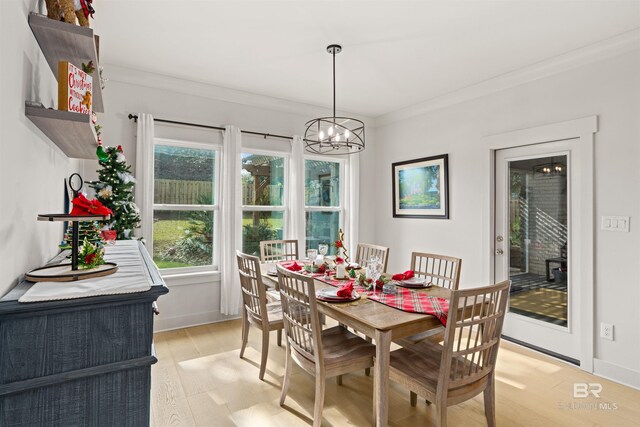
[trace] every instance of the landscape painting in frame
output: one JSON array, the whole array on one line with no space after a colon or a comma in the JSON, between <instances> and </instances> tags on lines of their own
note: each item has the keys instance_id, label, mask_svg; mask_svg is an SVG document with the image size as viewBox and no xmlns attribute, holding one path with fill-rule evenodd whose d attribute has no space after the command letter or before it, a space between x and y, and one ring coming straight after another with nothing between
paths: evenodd
<instances>
[{"instance_id":1,"label":"landscape painting in frame","mask_svg":"<svg viewBox=\"0 0 640 427\"><path fill-rule=\"evenodd\" d=\"M393 189L393 217L449 219L448 202L448 154L394 163L392 165Z\"/></svg>"}]
</instances>

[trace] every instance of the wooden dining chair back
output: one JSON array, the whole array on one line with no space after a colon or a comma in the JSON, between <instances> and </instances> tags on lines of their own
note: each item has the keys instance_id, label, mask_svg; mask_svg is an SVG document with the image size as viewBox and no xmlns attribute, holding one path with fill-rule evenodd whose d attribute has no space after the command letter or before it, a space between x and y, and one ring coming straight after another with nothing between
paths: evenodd
<instances>
[{"instance_id":1,"label":"wooden dining chair back","mask_svg":"<svg viewBox=\"0 0 640 427\"><path fill-rule=\"evenodd\" d=\"M293 272L277 264L277 269L286 337L286 348L285 371L280 402L281 407L286 398L290 382L292 363L294 362L307 372L315 376L314 427L321 425L325 391L325 378L338 376L372 366L376 347L340 326L322 330L317 307L314 278Z\"/></svg>"},{"instance_id":2,"label":"wooden dining chair back","mask_svg":"<svg viewBox=\"0 0 640 427\"><path fill-rule=\"evenodd\" d=\"M414 272L416 277L423 277L434 285L454 290L458 289L459 284L462 259L453 257L434 254L417 252L412 252L411 259L411 268ZM410 346L427 339L437 342L443 341L444 333L444 327L439 327L393 341L404 347Z\"/></svg>"},{"instance_id":3,"label":"wooden dining chair back","mask_svg":"<svg viewBox=\"0 0 640 427\"><path fill-rule=\"evenodd\" d=\"M267 303L266 288L262 280L259 258L237 251L237 258L243 302L242 320L242 345L239 357L243 357L248 339L249 325L252 324L262 331L262 354L259 377L262 381L265 371L269 345L269 333L275 329L278 334L277 343L281 346L281 335L284 325L280 303Z\"/></svg>"},{"instance_id":4,"label":"wooden dining chair back","mask_svg":"<svg viewBox=\"0 0 640 427\"><path fill-rule=\"evenodd\" d=\"M391 353L390 379L406 386L411 392L411 404L415 406L418 394L435 404L436 426L446 426L447 406L456 405L484 392L485 415L489 426L495 426L495 384L494 373L509 291L510 281L505 281L495 285L477 288L454 291L450 300L450 307L465 307L460 310L450 310L442 347L428 340L409 348L403 348Z\"/></svg>"},{"instance_id":5,"label":"wooden dining chair back","mask_svg":"<svg viewBox=\"0 0 640 427\"><path fill-rule=\"evenodd\" d=\"M358 243L356 251L356 255L354 261L362 266L366 266L366 262L372 257L378 257L382 261L383 265L383 272L386 273L387 272L387 268L389 253L389 248L387 247L372 244L362 243Z\"/></svg>"},{"instance_id":6,"label":"wooden dining chair back","mask_svg":"<svg viewBox=\"0 0 640 427\"><path fill-rule=\"evenodd\" d=\"M299 259L298 240L272 240L268 241L260 241L260 258L262 262L272 262L286 260L295 260Z\"/></svg>"},{"instance_id":7,"label":"wooden dining chair back","mask_svg":"<svg viewBox=\"0 0 640 427\"><path fill-rule=\"evenodd\" d=\"M459 285L460 274L462 259L448 256L427 253L413 252L411 256L411 268L414 272L416 277L424 277L434 285L447 288L453 290L457 290Z\"/></svg>"}]
</instances>

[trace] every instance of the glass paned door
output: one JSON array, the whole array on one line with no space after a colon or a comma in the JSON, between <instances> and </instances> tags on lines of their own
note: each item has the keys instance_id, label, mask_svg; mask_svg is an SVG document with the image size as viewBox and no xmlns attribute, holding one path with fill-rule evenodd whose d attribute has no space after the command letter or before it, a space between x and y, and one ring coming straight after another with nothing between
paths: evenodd
<instances>
[{"instance_id":1,"label":"glass paned door","mask_svg":"<svg viewBox=\"0 0 640 427\"><path fill-rule=\"evenodd\" d=\"M512 282L511 286L509 311L530 318L566 327L568 316L568 277L570 270L567 254L569 250L568 231L568 183L567 179L568 163L566 155L560 155L508 161L509 192L508 215L508 247L509 277Z\"/></svg>"},{"instance_id":2,"label":"glass paned door","mask_svg":"<svg viewBox=\"0 0 640 427\"><path fill-rule=\"evenodd\" d=\"M580 273L574 266L579 265L576 245L582 240L572 231L575 224L580 224L580 170L572 167L574 158L579 155L575 140L565 140L497 150L495 154L495 218L494 251L495 282L510 280L511 284L508 311L505 317L503 336L555 353L573 362L580 360L580 302L581 298Z\"/></svg>"}]
</instances>

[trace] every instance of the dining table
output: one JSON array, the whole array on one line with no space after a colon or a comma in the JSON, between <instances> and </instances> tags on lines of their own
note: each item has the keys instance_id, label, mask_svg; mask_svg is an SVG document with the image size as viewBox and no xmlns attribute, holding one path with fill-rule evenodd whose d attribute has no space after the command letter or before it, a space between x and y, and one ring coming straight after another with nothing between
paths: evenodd
<instances>
[{"instance_id":1,"label":"dining table","mask_svg":"<svg viewBox=\"0 0 640 427\"><path fill-rule=\"evenodd\" d=\"M373 339L376 347L376 356L374 368L374 418L376 426L386 426L388 422L389 376L391 345L392 341L442 326L442 322L433 315L409 312L389 306L369 298L362 294L359 300L352 302L328 302L317 300L317 306L320 313L330 317L342 324L358 331ZM432 286L421 289L412 289L413 292L422 292L430 296L442 298L449 300L451 296L451 290L437 286ZM277 277L270 275L268 271L273 270L275 263L263 263L261 270L264 285L277 288ZM319 277L314 280L316 291L328 287L335 287ZM476 310L465 309L462 305L458 310L459 315L466 315ZM480 300L475 304L483 304Z\"/></svg>"}]
</instances>

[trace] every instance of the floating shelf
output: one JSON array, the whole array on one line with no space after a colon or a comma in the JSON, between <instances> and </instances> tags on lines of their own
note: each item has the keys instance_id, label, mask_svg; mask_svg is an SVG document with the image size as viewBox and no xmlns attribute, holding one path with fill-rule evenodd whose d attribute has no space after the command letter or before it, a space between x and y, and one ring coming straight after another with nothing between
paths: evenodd
<instances>
[{"instance_id":1,"label":"floating shelf","mask_svg":"<svg viewBox=\"0 0 640 427\"><path fill-rule=\"evenodd\" d=\"M27 103L25 106L25 115L53 142L69 157L73 158L88 159L96 160L97 137L90 115L44 108L44 107L31 106Z\"/></svg>"},{"instance_id":2,"label":"floating shelf","mask_svg":"<svg viewBox=\"0 0 640 427\"><path fill-rule=\"evenodd\" d=\"M89 28L54 20L42 15L31 12L29 16L29 24L36 39L56 79L58 78L58 62L63 61L68 61L81 69L83 64L92 61L96 69L92 75L93 79L93 111L104 112L102 92L99 75L98 60L99 37Z\"/></svg>"}]
</instances>

